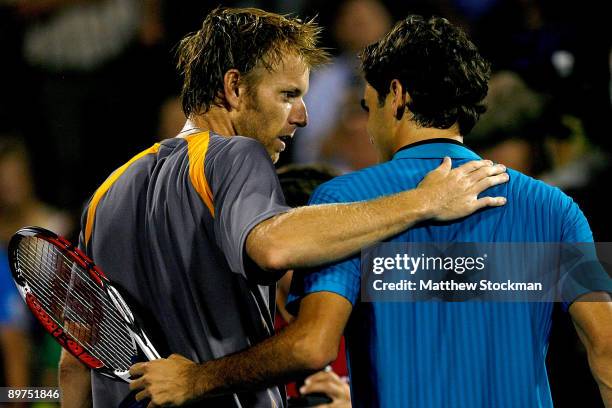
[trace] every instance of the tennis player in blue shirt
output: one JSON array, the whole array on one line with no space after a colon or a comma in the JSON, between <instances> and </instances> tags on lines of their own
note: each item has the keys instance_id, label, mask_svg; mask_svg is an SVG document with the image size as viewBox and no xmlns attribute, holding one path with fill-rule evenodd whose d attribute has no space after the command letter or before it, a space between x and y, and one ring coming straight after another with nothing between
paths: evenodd
<instances>
[{"instance_id":1,"label":"tennis player in blue shirt","mask_svg":"<svg viewBox=\"0 0 612 408\"><path fill-rule=\"evenodd\" d=\"M133 374L142 375L132 386L142 390L139 398L148 397L160 404L189 400L234 390L254 388L283 380L288 376L321 368L336 357L341 334L346 333L354 407L468 407L552 407L545 365L552 310L552 303L453 302L360 302L360 258L356 256L314 271L295 273L288 309L299 312L296 321L280 334L236 355L198 365L176 355L167 360L137 364ZM318 204L367 200L415 187L427 172L444 160L449 166L480 158L462 143L484 110L481 104L487 92L489 66L463 32L444 19L412 16L398 23L384 39L367 47L361 56L367 83L362 104L368 113L368 132L379 154L381 164L331 180L316 191L311 202ZM394 237L391 242L592 242L592 235L585 217L575 203L562 192L515 171L508 170L509 182L489 189L486 194L508 197L506 207L484 209L462 220L442 223L423 223ZM612 289L609 279L603 279L585 296L599 296L602 302L566 302L569 311L587 351L591 368L607 407L612 405L612 305L609 293ZM170 376L177 381L164 382Z\"/></svg>"}]
</instances>

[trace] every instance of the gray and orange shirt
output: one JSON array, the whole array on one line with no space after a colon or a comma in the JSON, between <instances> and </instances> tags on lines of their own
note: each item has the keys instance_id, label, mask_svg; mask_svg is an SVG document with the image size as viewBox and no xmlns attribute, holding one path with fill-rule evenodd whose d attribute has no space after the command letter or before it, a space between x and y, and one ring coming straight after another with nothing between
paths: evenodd
<instances>
[{"instance_id":1,"label":"gray and orange shirt","mask_svg":"<svg viewBox=\"0 0 612 408\"><path fill-rule=\"evenodd\" d=\"M239 136L225 137L209 132L200 132L183 137L166 140L139 154L114 172L94 194L84 211L80 244L112 281L120 287L131 306L135 308L152 340L163 356L176 352L198 363L238 352L272 335L275 287L261 284L264 273L245 255L245 241L251 229L259 223L287 210L273 164L262 145L255 140ZM275 387L256 392L248 392L206 400L206 407L285 407L284 388ZM127 385L93 374L92 381L94 407L115 407L129 392Z\"/></svg>"}]
</instances>

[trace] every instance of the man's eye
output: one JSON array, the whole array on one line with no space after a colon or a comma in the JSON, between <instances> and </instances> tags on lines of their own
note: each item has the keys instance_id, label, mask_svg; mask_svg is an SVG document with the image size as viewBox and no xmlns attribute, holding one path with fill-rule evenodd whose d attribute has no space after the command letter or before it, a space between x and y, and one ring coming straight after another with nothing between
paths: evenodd
<instances>
[{"instance_id":1,"label":"man's eye","mask_svg":"<svg viewBox=\"0 0 612 408\"><path fill-rule=\"evenodd\" d=\"M369 109L367 105L366 104L365 99L361 99L361 101L360 101L362 109L366 112L369 112Z\"/></svg>"},{"instance_id":2,"label":"man's eye","mask_svg":"<svg viewBox=\"0 0 612 408\"><path fill-rule=\"evenodd\" d=\"M291 91L283 91L283 96L287 98L294 98L298 95L295 92Z\"/></svg>"}]
</instances>

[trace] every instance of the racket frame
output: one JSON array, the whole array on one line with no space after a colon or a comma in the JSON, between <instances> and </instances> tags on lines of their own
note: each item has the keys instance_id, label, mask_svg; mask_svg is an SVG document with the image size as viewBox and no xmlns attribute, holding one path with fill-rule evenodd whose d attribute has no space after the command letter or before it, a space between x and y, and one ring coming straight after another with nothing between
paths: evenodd
<instances>
[{"instance_id":1,"label":"racket frame","mask_svg":"<svg viewBox=\"0 0 612 408\"><path fill-rule=\"evenodd\" d=\"M56 247L65 256L76 263L88 272L94 284L100 287L110 300L125 323L134 345L138 347L149 360L161 358L149 338L135 320L133 314L124 299L99 267L85 254L66 239L46 229L39 227L30 226L21 229L15 233L9 244L9 262L13 279L21 296L33 314L49 334L67 351L88 367L111 379L131 382L129 371L109 368L100 360L92 355L89 350L72 336L45 310L32 291L20 270L17 254L20 241L27 237L34 237L45 240Z\"/></svg>"}]
</instances>

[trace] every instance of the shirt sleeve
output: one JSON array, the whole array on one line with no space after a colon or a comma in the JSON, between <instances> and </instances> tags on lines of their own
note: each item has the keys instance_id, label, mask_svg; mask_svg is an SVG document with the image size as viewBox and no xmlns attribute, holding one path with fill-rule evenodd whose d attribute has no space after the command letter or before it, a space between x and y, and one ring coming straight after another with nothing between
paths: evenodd
<instances>
[{"instance_id":1,"label":"shirt sleeve","mask_svg":"<svg viewBox=\"0 0 612 408\"><path fill-rule=\"evenodd\" d=\"M561 287L563 303L563 309L567 311L570 305L581 296L591 292L602 291L612 293L612 280L610 276L598 260L592 233L586 217L575 202L566 196L562 208L565 209L563 218L562 237L564 252L562 260L564 265L569 265Z\"/></svg>"},{"instance_id":2,"label":"shirt sleeve","mask_svg":"<svg viewBox=\"0 0 612 408\"><path fill-rule=\"evenodd\" d=\"M299 303L303 298L312 293L325 291L334 293L343 297L350 301L353 306L357 303L360 290L360 257L357 255L343 261L326 265L320 268L305 270L298 270L294 272L289 295L287 301L287 309L291 314L296 315L299 309ZM340 199L335 190L326 183L320 186L313 194L309 203L310 205L332 203L346 202L348 200Z\"/></svg>"},{"instance_id":3,"label":"shirt sleeve","mask_svg":"<svg viewBox=\"0 0 612 408\"><path fill-rule=\"evenodd\" d=\"M291 209L286 205L273 163L262 145L253 139L235 136L218 152L205 168L207 179L211 180L211 188L214 199L215 215L215 233L217 244L223 252L232 271L246 276L244 255L246 239L250 231L260 222Z\"/></svg>"}]
</instances>

